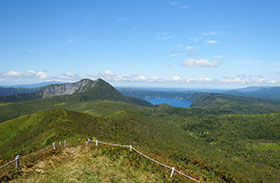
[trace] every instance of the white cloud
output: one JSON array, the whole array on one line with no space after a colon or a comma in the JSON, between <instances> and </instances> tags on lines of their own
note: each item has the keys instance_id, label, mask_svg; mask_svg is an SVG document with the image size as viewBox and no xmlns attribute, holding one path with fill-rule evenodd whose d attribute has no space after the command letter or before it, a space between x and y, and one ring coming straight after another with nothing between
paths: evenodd
<instances>
[{"instance_id":1,"label":"white cloud","mask_svg":"<svg viewBox=\"0 0 280 183\"><path fill-rule=\"evenodd\" d=\"M108 70L107 69L104 73L105 76L110 76L110 77L115 75L112 71Z\"/></svg>"},{"instance_id":2,"label":"white cloud","mask_svg":"<svg viewBox=\"0 0 280 183\"><path fill-rule=\"evenodd\" d=\"M188 83L193 82L208 82L212 81L212 79L207 77L202 77L198 78L190 78L186 79L187 84Z\"/></svg>"},{"instance_id":3,"label":"white cloud","mask_svg":"<svg viewBox=\"0 0 280 183\"><path fill-rule=\"evenodd\" d=\"M225 58L225 55L217 55L212 58L216 59L220 59Z\"/></svg>"},{"instance_id":4,"label":"white cloud","mask_svg":"<svg viewBox=\"0 0 280 183\"><path fill-rule=\"evenodd\" d=\"M42 79L43 79L47 78L47 74L46 74L43 72L40 72L36 73L36 75L37 76Z\"/></svg>"},{"instance_id":5,"label":"white cloud","mask_svg":"<svg viewBox=\"0 0 280 183\"><path fill-rule=\"evenodd\" d=\"M215 40L207 40L203 42L206 42L204 43L212 44L216 44L218 42Z\"/></svg>"},{"instance_id":6,"label":"white cloud","mask_svg":"<svg viewBox=\"0 0 280 183\"><path fill-rule=\"evenodd\" d=\"M185 48L189 50L192 49L194 48L191 46L188 46Z\"/></svg>"},{"instance_id":7,"label":"white cloud","mask_svg":"<svg viewBox=\"0 0 280 183\"><path fill-rule=\"evenodd\" d=\"M101 78L109 82L114 84L119 83L129 83L145 85L145 84L153 86L155 84L167 85L177 83L177 85L186 86L190 86L190 84L196 85L207 86L244 86L280 86L280 81L267 79L260 75L250 75L242 74L234 76L225 76L221 78L211 78L206 76L200 77L184 77L176 75L169 77L149 76L141 74L123 75L119 75L109 70L99 73L95 74L87 75L87 77L94 80L98 78ZM61 74L57 76L49 76L43 72L38 72L31 70L24 72L15 71L11 71L4 73L0 73L0 79L1 83L5 83L10 85L14 84L35 83L46 81L52 81L73 82L77 81L85 77L75 73L69 72ZM189 59L187 62L187 66L196 67L206 67L210 66L213 67L218 65L218 63L214 63L207 60L195 60ZM188 61L191 60L191 62Z\"/></svg>"},{"instance_id":8,"label":"white cloud","mask_svg":"<svg viewBox=\"0 0 280 183\"><path fill-rule=\"evenodd\" d=\"M183 79L179 76L174 76L172 79L172 80L177 81L179 81Z\"/></svg>"},{"instance_id":9,"label":"white cloud","mask_svg":"<svg viewBox=\"0 0 280 183\"><path fill-rule=\"evenodd\" d=\"M47 77L46 73L42 72L36 72L32 70L30 70L26 72L13 71L9 71L5 73L1 74L5 77L27 77L25 78L29 77L33 77L45 79Z\"/></svg>"},{"instance_id":10,"label":"white cloud","mask_svg":"<svg viewBox=\"0 0 280 183\"><path fill-rule=\"evenodd\" d=\"M186 52L178 52L170 54L169 53L168 57L173 57L182 55L186 55L188 53Z\"/></svg>"},{"instance_id":11,"label":"white cloud","mask_svg":"<svg viewBox=\"0 0 280 183\"><path fill-rule=\"evenodd\" d=\"M73 81L78 80L83 78L79 75L71 72L66 72L68 73L63 73L58 77L53 78L51 79L60 80L58 81L62 80Z\"/></svg>"},{"instance_id":12,"label":"white cloud","mask_svg":"<svg viewBox=\"0 0 280 183\"><path fill-rule=\"evenodd\" d=\"M12 76L10 77L21 76L22 74L23 73L16 71L9 71L5 73L4 72L3 76Z\"/></svg>"},{"instance_id":13,"label":"white cloud","mask_svg":"<svg viewBox=\"0 0 280 183\"><path fill-rule=\"evenodd\" d=\"M206 59L199 59L197 60L193 59L190 59L186 60L183 64L184 66L189 67L216 67L220 65L220 63L216 61L210 61Z\"/></svg>"},{"instance_id":14,"label":"white cloud","mask_svg":"<svg viewBox=\"0 0 280 183\"><path fill-rule=\"evenodd\" d=\"M160 32L156 33L156 40L166 40L174 38L175 36L170 35L168 32Z\"/></svg>"},{"instance_id":15,"label":"white cloud","mask_svg":"<svg viewBox=\"0 0 280 183\"><path fill-rule=\"evenodd\" d=\"M39 82L44 81L48 79L48 75L44 72L38 72L31 70L25 72L15 71L9 71L4 73L0 73L0 80L1 82L5 82L8 84L13 84L17 83L19 84L35 82Z\"/></svg>"},{"instance_id":16,"label":"white cloud","mask_svg":"<svg viewBox=\"0 0 280 183\"><path fill-rule=\"evenodd\" d=\"M199 35L206 36L211 36L219 34L217 33L219 32L212 31L210 32L199 33L201 34Z\"/></svg>"}]
</instances>

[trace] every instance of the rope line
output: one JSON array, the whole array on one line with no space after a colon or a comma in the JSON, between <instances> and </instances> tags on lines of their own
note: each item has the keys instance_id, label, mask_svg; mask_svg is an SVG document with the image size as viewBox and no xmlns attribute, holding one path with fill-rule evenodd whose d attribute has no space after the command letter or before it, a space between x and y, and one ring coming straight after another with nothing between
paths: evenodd
<instances>
[{"instance_id":1,"label":"rope line","mask_svg":"<svg viewBox=\"0 0 280 183\"><path fill-rule=\"evenodd\" d=\"M128 145L114 144L101 141L98 141L98 143L101 143L107 145L115 146L124 147L129 147L127 148L131 147ZM96 142L95 140L94 142Z\"/></svg>"},{"instance_id":2,"label":"rope line","mask_svg":"<svg viewBox=\"0 0 280 183\"><path fill-rule=\"evenodd\" d=\"M22 156L19 157L19 159L22 159L30 156L43 151L48 149L53 146L51 145L47 147L35 152L33 152L29 154ZM1 166L0 165L0 169L1 169L6 166L16 161L16 159L13 160Z\"/></svg>"},{"instance_id":3,"label":"rope line","mask_svg":"<svg viewBox=\"0 0 280 183\"><path fill-rule=\"evenodd\" d=\"M52 145L47 147L35 152L33 152L29 154L25 155L19 158L22 159L28 157L43 151L49 149L51 147L52 147Z\"/></svg>"},{"instance_id":4,"label":"rope line","mask_svg":"<svg viewBox=\"0 0 280 183\"><path fill-rule=\"evenodd\" d=\"M159 162L159 161L153 159L139 151L133 147L132 149L136 152L150 160L165 167L171 169L173 168L169 166Z\"/></svg>"},{"instance_id":5,"label":"rope line","mask_svg":"<svg viewBox=\"0 0 280 183\"><path fill-rule=\"evenodd\" d=\"M88 139L87 143L92 142L96 142L96 145L98 145L98 143L113 146L115 146L129 148L134 151L148 159L162 166L172 170L171 176L171 178L174 171L179 174L188 178L196 182L200 183L200 181L195 179L192 177L181 172L177 170L173 167L171 167L160 162L146 155L130 145L125 145L109 143L101 141L96 140L92 140ZM22 159L30 156L35 154L46 150L54 146L52 145L49 146L35 152L33 152L29 154L23 156L18 159ZM16 161L16 159L13 160L1 166L0 165L0 169L1 169L6 166Z\"/></svg>"},{"instance_id":6,"label":"rope line","mask_svg":"<svg viewBox=\"0 0 280 183\"><path fill-rule=\"evenodd\" d=\"M197 180L188 175L185 174L175 169L174 171L182 175L183 176L184 176L190 179L199 183L201 182Z\"/></svg>"},{"instance_id":7,"label":"rope line","mask_svg":"<svg viewBox=\"0 0 280 183\"><path fill-rule=\"evenodd\" d=\"M1 166L0 169L16 161L15 159Z\"/></svg>"},{"instance_id":8,"label":"rope line","mask_svg":"<svg viewBox=\"0 0 280 183\"><path fill-rule=\"evenodd\" d=\"M160 162L146 155L135 148L129 145L125 145L117 144L109 143L97 140L92 140L88 139L88 142L95 142L107 145L116 146L130 148L141 155L154 162L162 166L170 169L173 170L179 174L192 180L196 182L200 183L200 181L195 179L192 177L181 172L177 170L173 167L171 167Z\"/></svg>"}]
</instances>

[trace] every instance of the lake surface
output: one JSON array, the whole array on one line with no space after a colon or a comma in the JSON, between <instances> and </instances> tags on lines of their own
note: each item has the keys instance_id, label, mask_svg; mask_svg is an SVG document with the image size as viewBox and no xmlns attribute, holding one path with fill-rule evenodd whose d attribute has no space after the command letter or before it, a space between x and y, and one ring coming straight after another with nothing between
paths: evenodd
<instances>
[{"instance_id":1,"label":"lake surface","mask_svg":"<svg viewBox=\"0 0 280 183\"><path fill-rule=\"evenodd\" d=\"M165 103L169 105L171 105L177 107L183 107L181 108L191 107L189 106L193 103L191 101L185 100L172 99L166 98L142 98L145 100L153 104L154 105L162 104Z\"/></svg>"}]
</instances>

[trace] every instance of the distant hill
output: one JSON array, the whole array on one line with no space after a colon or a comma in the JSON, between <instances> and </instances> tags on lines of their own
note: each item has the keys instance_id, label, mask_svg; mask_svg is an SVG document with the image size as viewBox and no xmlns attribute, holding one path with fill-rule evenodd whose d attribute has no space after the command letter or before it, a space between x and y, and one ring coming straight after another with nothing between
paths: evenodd
<instances>
[{"instance_id":1,"label":"distant hill","mask_svg":"<svg viewBox=\"0 0 280 183\"><path fill-rule=\"evenodd\" d=\"M51 81L47 82L44 82L32 84L27 84L17 85L13 85L1 86L4 88L35 88L47 86L53 84L63 84L63 82L57 81Z\"/></svg>"},{"instance_id":2,"label":"distant hill","mask_svg":"<svg viewBox=\"0 0 280 183\"><path fill-rule=\"evenodd\" d=\"M240 96L221 94L218 94L212 93L214 94L209 94L202 96L196 100L191 104L191 107L198 107L207 109L210 113L223 114L233 113L254 114L268 113L272 112L276 112L280 110L280 101L270 99L256 98L252 97Z\"/></svg>"},{"instance_id":3,"label":"distant hill","mask_svg":"<svg viewBox=\"0 0 280 183\"><path fill-rule=\"evenodd\" d=\"M245 88L233 90L224 93L227 94L242 96L255 97L262 98L266 98L271 99L280 100L280 87L247 87L249 88Z\"/></svg>"},{"instance_id":4,"label":"distant hill","mask_svg":"<svg viewBox=\"0 0 280 183\"><path fill-rule=\"evenodd\" d=\"M89 79L84 79L75 83L57 84L49 85L35 92L31 93L13 95L5 96L0 97L0 102L15 102L31 100L38 99L46 99L55 97L56 98L51 100L65 101L77 101L102 100L117 100L124 101L147 106L153 106L149 102L140 99L129 97L124 96L118 91L108 83L101 79L98 79L94 81Z\"/></svg>"},{"instance_id":5,"label":"distant hill","mask_svg":"<svg viewBox=\"0 0 280 183\"><path fill-rule=\"evenodd\" d=\"M41 88L17 88L9 87L11 88L0 87L0 96L16 95L17 94L32 93L37 91Z\"/></svg>"},{"instance_id":6,"label":"distant hill","mask_svg":"<svg viewBox=\"0 0 280 183\"><path fill-rule=\"evenodd\" d=\"M241 89L236 89L237 91L246 93L250 92L254 92L258 90L266 88L271 88L268 86L249 86L251 87L239 88Z\"/></svg>"},{"instance_id":7,"label":"distant hill","mask_svg":"<svg viewBox=\"0 0 280 183\"><path fill-rule=\"evenodd\" d=\"M263 88L253 92L249 93L249 96L259 97L266 98L276 99L280 100L280 87L272 87L268 88Z\"/></svg>"}]
</instances>

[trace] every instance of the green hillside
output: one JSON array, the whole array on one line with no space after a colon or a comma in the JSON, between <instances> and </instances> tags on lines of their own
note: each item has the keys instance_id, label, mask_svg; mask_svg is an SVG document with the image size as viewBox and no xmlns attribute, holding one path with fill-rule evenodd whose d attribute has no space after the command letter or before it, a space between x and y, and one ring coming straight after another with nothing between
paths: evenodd
<instances>
[{"instance_id":1,"label":"green hillside","mask_svg":"<svg viewBox=\"0 0 280 183\"><path fill-rule=\"evenodd\" d=\"M220 94L202 94L198 97L190 108L180 108L164 105L153 106L139 99L124 97L111 86L100 82L100 86L90 88L83 92L70 95L57 96L43 99L38 99L19 102L1 103L0 108L0 158L3 163L13 158L18 154L23 155L62 140L66 139L74 145L84 143L87 138L96 138L104 141L123 144L130 144L139 148L148 154L182 170L205 182L247 182L263 182L267 183L280 181L280 159L279 155L280 143L279 139L280 121L279 105L277 101L258 99Z\"/></svg>"},{"instance_id":2,"label":"green hillside","mask_svg":"<svg viewBox=\"0 0 280 183\"><path fill-rule=\"evenodd\" d=\"M55 183L70 182L77 183L94 182L98 183L117 182L136 182L140 183L145 182L192 182L187 179L177 174L170 178L170 170L159 166L151 162L138 154L134 152L130 152L129 149L107 147L102 145L96 147L92 144L87 145L70 146L57 153L56 154L38 161L33 162L32 166L26 167L18 171L17 173L25 176L18 176L10 182L35 183L39 182L42 183L47 183L51 182Z\"/></svg>"},{"instance_id":3,"label":"green hillside","mask_svg":"<svg viewBox=\"0 0 280 183\"><path fill-rule=\"evenodd\" d=\"M236 113L249 114L256 114L265 113L276 112L280 110L280 102L270 99L261 99L249 97L220 94L206 94L208 95L203 95L193 102L191 106L194 107L198 107L206 109L209 113L214 114L219 114L223 113L228 114Z\"/></svg>"},{"instance_id":4,"label":"green hillside","mask_svg":"<svg viewBox=\"0 0 280 183\"><path fill-rule=\"evenodd\" d=\"M136 105L122 102L112 101L95 101L91 102L84 102L79 106L75 105L77 110L83 110L93 115L60 109L40 112L30 115L20 117L0 124L1 140L0 151L2 160L13 158L16 154L24 154L39 148L67 138L71 143L78 144L85 141L88 137L92 137L106 141L127 144L131 144L138 147L144 151L163 158L163 162L172 160L173 166L178 166L182 169L208 181L231 182L257 182L261 180L264 182L277 182L279 173L279 149L280 145L278 129L280 129L280 113L257 115L218 115L200 114L192 113L192 111L168 106L160 106L157 108L143 107Z\"/></svg>"}]
</instances>

